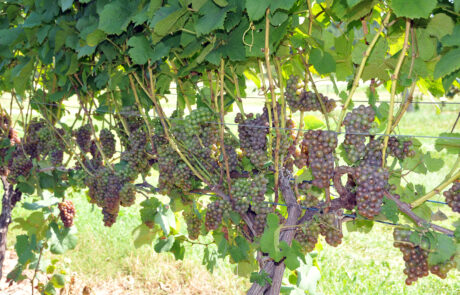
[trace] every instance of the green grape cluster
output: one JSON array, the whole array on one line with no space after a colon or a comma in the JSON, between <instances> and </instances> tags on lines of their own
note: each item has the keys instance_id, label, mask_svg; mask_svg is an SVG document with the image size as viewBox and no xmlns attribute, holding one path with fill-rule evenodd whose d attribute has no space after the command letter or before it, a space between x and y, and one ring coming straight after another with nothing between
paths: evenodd
<instances>
[{"instance_id":1,"label":"green grape cluster","mask_svg":"<svg viewBox=\"0 0 460 295\"><path fill-rule=\"evenodd\" d=\"M75 129L74 134L77 144L80 148L83 153L87 153L90 152L91 144L91 139L92 135L91 128L90 124L86 124L79 127L76 131Z\"/></svg>"},{"instance_id":2,"label":"green grape cluster","mask_svg":"<svg viewBox=\"0 0 460 295\"><path fill-rule=\"evenodd\" d=\"M355 168L354 178L356 185L356 200L359 213L365 217L370 219L379 214L381 209L385 188L388 187L388 180L389 174L384 168L372 166L363 166Z\"/></svg>"},{"instance_id":3,"label":"green grape cluster","mask_svg":"<svg viewBox=\"0 0 460 295\"><path fill-rule=\"evenodd\" d=\"M100 131L99 135L99 139L102 147L102 150L104 154L108 159L112 158L116 151L115 150L116 142L114 134L109 130L105 128Z\"/></svg>"},{"instance_id":4,"label":"green grape cluster","mask_svg":"<svg viewBox=\"0 0 460 295\"><path fill-rule=\"evenodd\" d=\"M415 155L415 151L411 149L412 144L413 144L411 140L406 140L404 141L397 138L393 136L390 136L388 142L388 150L389 154L398 159L402 160L407 157L414 157Z\"/></svg>"},{"instance_id":5,"label":"green grape cluster","mask_svg":"<svg viewBox=\"0 0 460 295\"><path fill-rule=\"evenodd\" d=\"M119 136L120 141L123 146L127 146L129 143L129 136L132 132L141 128L145 123L140 113L136 108L131 106L126 106L128 107L123 107L119 113L115 115L115 119L117 123L117 127L116 130Z\"/></svg>"},{"instance_id":6,"label":"green grape cluster","mask_svg":"<svg viewBox=\"0 0 460 295\"><path fill-rule=\"evenodd\" d=\"M382 152L383 144L381 140L377 139L371 139L368 144L367 144L365 149L364 156L360 164L362 166L371 166L378 167L382 165Z\"/></svg>"},{"instance_id":7,"label":"green grape cluster","mask_svg":"<svg viewBox=\"0 0 460 295\"><path fill-rule=\"evenodd\" d=\"M90 201L102 208L104 225L111 227L116 220L118 215L120 205L125 206L129 206L133 204L135 200L135 195L136 191L134 185L131 184L133 173L129 171L130 168L115 171L105 166L98 167L93 176L87 175L85 180L85 184L89 189L89 193Z\"/></svg>"},{"instance_id":8,"label":"green grape cluster","mask_svg":"<svg viewBox=\"0 0 460 295\"><path fill-rule=\"evenodd\" d=\"M232 208L230 202L225 200L217 200L207 205L207 208L205 221L205 225L208 230L216 230L222 222L223 218L228 218Z\"/></svg>"},{"instance_id":9,"label":"green grape cluster","mask_svg":"<svg viewBox=\"0 0 460 295\"><path fill-rule=\"evenodd\" d=\"M146 158L147 141L147 137L146 132L142 129L137 129L129 134L129 142L126 146L126 150L121 154L121 160L127 162L134 171L141 174L145 174L149 171L151 167L150 162Z\"/></svg>"},{"instance_id":10,"label":"green grape cluster","mask_svg":"<svg viewBox=\"0 0 460 295\"><path fill-rule=\"evenodd\" d=\"M187 225L188 236L190 240L196 240L199 236L201 231L202 221L202 220L195 212L191 211L183 211L183 215L186 223Z\"/></svg>"},{"instance_id":11,"label":"green grape cluster","mask_svg":"<svg viewBox=\"0 0 460 295\"><path fill-rule=\"evenodd\" d=\"M22 147L17 147L13 152L8 162L7 173L7 179L10 183L15 184L18 182L18 177L22 176L27 178L29 174L33 167L33 163L29 157L25 153L22 149Z\"/></svg>"},{"instance_id":12,"label":"green grape cluster","mask_svg":"<svg viewBox=\"0 0 460 295\"><path fill-rule=\"evenodd\" d=\"M256 214L254 222L254 229L257 235L262 234L264 230L266 222L266 217L271 211L270 205L265 202L265 194L267 189L268 179L266 179L262 173L253 176L253 178L250 189L250 194L252 197L251 208Z\"/></svg>"},{"instance_id":13,"label":"green grape cluster","mask_svg":"<svg viewBox=\"0 0 460 295\"><path fill-rule=\"evenodd\" d=\"M207 108L201 107L191 111L190 114L186 117L186 121L190 123L186 126L188 127L190 131L199 131L199 130L201 126L206 124L207 125L215 122L215 116L212 111Z\"/></svg>"},{"instance_id":14,"label":"green grape cluster","mask_svg":"<svg viewBox=\"0 0 460 295\"><path fill-rule=\"evenodd\" d=\"M320 216L319 221L320 219L320 233L324 236L327 243L331 246L336 247L341 244L343 236L342 230L336 215L332 213L327 213Z\"/></svg>"},{"instance_id":15,"label":"green grape cluster","mask_svg":"<svg viewBox=\"0 0 460 295\"><path fill-rule=\"evenodd\" d=\"M405 280L406 285L410 285L421 277L428 276L429 272L429 268L427 259L428 257L428 252L420 247L410 242L410 237L413 231L395 228L393 233L394 239L394 246L400 249L403 255L403 258L405 262L405 266L404 273L407 277L406 282Z\"/></svg>"},{"instance_id":16,"label":"green grape cluster","mask_svg":"<svg viewBox=\"0 0 460 295\"><path fill-rule=\"evenodd\" d=\"M348 113L345 118L343 124L345 125L346 131L345 139L343 143L344 148L347 153L348 159L353 163L358 161L364 156L366 144L365 146L366 136L371 128L375 117L375 113L371 106L366 107L361 104L359 107L352 110L352 112Z\"/></svg>"},{"instance_id":17,"label":"green grape cluster","mask_svg":"<svg viewBox=\"0 0 460 295\"><path fill-rule=\"evenodd\" d=\"M235 123L238 123L238 132L240 143L240 147L249 158L254 165L261 169L268 160L266 152L267 146L267 137L269 130L268 111L265 107L263 113L254 117L252 113L247 115L245 120L241 114L238 114L235 118Z\"/></svg>"},{"instance_id":18,"label":"green grape cluster","mask_svg":"<svg viewBox=\"0 0 460 295\"><path fill-rule=\"evenodd\" d=\"M308 151L308 165L310 166L314 178L312 184L319 188L324 188L329 187L331 178L332 178L334 170L334 157L333 153L337 145L337 134L333 132L318 130L310 130L304 134L304 140L302 141L303 149Z\"/></svg>"},{"instance_id":19,"label":"green grape cluster","mask_svg":"<svg viewBox=\"0 0 460 295\"><path fill-rule=\"evenodd\" d=\"M321 230L319 224L315 220L311 220L311 221L296 228L295 238L304 248L307 253L313 251L318 241L319 235Z\"/></svg>"},{"instance_id":20,"label":"green grape cluster","mask_svg":"<svg viewBox=\"0 0 460 295\"><path fill-rule=\"evenodd\" d=\"M286 101L289 107L293 112L300 111L304 112L311 111L319 111L323 112L321 105L315 92L306 91L304 82L295 76L291 75L287 82L287 83L284 95L285 95ZM336 105L335 101L325 96L318 92L319 98L324 104L327 113L331 112L335 109Z\"/></svg>"},{"instance_id":21,"label":"green grape cluster","mask_svg":"<svg viewBox=\"0 0 460 295\"><path fill-rule=\"evenodd\" d=\"M305 182L303 183L299 183L297 186L297 190L299 194L299 201L301 205L307 208L310 208L315 207L319 204L319 200L318 196L316 196L312 189L312 184Z\"/></svg>"},{"instance_id":22,"label":"green grape cluster","mask_svg":"<svg viewBox=\"0 0 460 295\"><path fill-rule=\"evenodd\" d=\"M450 189L444 192L444 195L446 199L446 201L449 207L455 212L456 212L460 213L460 182L455 182L451 187Z\"/></svg>"},{"instance_id":23,"label":"green grape cluster","mask_svg":"<svg viewBox=\"0 0 460 295\"><path fill-rule=\"evenodd\" d=\"M243 213L247 212L248 208L249 208L250 202L248 198L250 194L251 188L251 184L249 180L244 178L240 178L238 179L237 179L232 182L231 191L231 195L233 199L234 203L233 208L236 212L243 214Z\"/></svg>"},{"instance_id":24,"label":"green grape cluster","mask_svg":"<svg viewBox=\"0 0 460 295\"><path fill-rule=\"evenodd\" d=\"M58 208L60 212L59 216L65 227L67 227L67 228L72 226L74 221L76 211L73 202L70 200L66 200L58 204Z\"/></svg>"}]
</instances>

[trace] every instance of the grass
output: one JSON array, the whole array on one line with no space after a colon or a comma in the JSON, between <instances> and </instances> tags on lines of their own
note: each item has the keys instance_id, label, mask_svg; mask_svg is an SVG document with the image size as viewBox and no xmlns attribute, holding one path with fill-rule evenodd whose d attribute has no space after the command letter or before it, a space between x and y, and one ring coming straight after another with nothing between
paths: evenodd
<instances>
[{"instance_id":1,"label":"grass","mask_svg":"<svg viewBox=\"0 0 460 295\"><path fill-rule=\"evenodd\" d=\"M122 209L119 219L112 228L104 228L100 209L89 204L83 194L77 193L67 196L75 202L78 212L75 225L78 230L79 243L76 249L66 254L66 265L70 273L74 273L81 286L88 286L97 294L113 293L122 290L123 294L243 294L250 284L248 280L233 274L234 268L228 261L220 261L215 271L212 275L201 264L203 246L187 247L185 261L177 261L169 254L156 254L152 245L134 249L132 231L140 224L139 205ZM442 280L433 275L421 279L412 286L405 286L404 265L400 251L392 246L392 226L376 223L370 233L348 232L345 228L343 244L336 248L329 246L322 239L317 261L322 276L318 284L318 294L460 294L459 271L451 271L447 279ZM430 135L436 136L441 132L449 132L459 111L458 105L443 106L441 114L436 114L436 108L431 105L420 105L420 110L407 113L397 131L401 134ZM443 178L450 169L455 159L455 155L449 155L444 152L432 152L432 156L442 158L446 165L438 172L426 175L410 174L406 180L426 185L427 190L434 188ZM248 99L244 110L258 112L262 103L260 99ZM421 138L423 149L433 151L434 139ZM434 211L439 209L454 219L452 212L445 206L430 204ZM14 236L19 232L12 229L9 234L9 248L14 244ZM23 208L17 208L14 212L15 217L28 214ZM234 122L229 118L228 123ZM438 196L433 199L442 199ZM460 130L458 125L456 131ZM230 127L235 130L235 126Z\"/></svg>"}]
</instances>

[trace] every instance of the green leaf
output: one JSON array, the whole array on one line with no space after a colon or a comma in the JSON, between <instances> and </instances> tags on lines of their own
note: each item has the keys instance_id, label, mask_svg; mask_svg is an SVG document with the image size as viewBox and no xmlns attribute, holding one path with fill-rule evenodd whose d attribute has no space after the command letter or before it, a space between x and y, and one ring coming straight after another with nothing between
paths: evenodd
<instances>
[{"instance_id":1,"label":"green leaf","mask_svg":"<svg viewBox=\"0 0 460 295\"><path fill-rule=\"evenodd\" d=\"M460 154L460 133L442 133L438 136L443 137L441 138L436 139L435 143L435 147L436 151L440 151L444 149L448 152L447 153L453 154L457 155Z\"/></svg>"},{"instance_id":2,"label":"green leaf","mask_svg":"<svg viewBox=\"0 0 460 295\"><path fill-rule=\"evenodd\" d=\"M106 37L106 34L101 30L97 29L91 33L87 35L86 40L86 41L89 46L96 46L103 41Z\"/></svg>"},{"instance_id":3,"label":"green leaf","mask_svg":"<svg viewBox=\"0 0 460 295\"><path fill-rule=\"evenodd\" d=\"M297 287L303 290L308 292L308 294L316 294L317 283L321 277L321 274L317 267L313 265L312 257L308 256L307 263L301 262L297 272L298 277L297 282Z\"/></svg>"},{"instance_id":4,"label":"green leaf","mask_svg":"<svg viewBox=\"0 0 460 295\"><path fill-rule=\"evenodd\" d=\"M27 202L24 203L22 207L25 209L30 210L37 210L39 209L51 207L57 204L61 201L61 199L53 197L52 197L37 201L33 203Z\"/></svg>"},{"instance_id":5,"label":"green leaf","mask_svg":"<svg viewBox=\"0 0 460 295\"><path fill-rule=\"evenodd\" d=\"M291 9L296 0L285 0L281 1L275 0L271 0L270 9L271 7L271 13L273 14L279 9L287 10Z\"/></svg>"},{"instance_id":6,"label":"green leaf","mask_svg":"<svg viewBox=\"0 0 460 295\"><path fill-rule=\"evenodd\" d=\"M436 64L433 75L435 79L441 78L459 69L460 69L460 48L456 48L451 50L441 57L440 61Z\"/></svg>"},{"instance_id":7,"label":"green leaf","mask_svg":"<svg viewBox=\"0 0 460 295\"><path fill-rule=\"evenodd\" d=\"M167 15L163 15L157 16L157 13L152 21L151 27L154 23L154 32L160 36L164 36L175 31L176 31L178 22L183 15L188 11L182 8L178 8L178 7L171 11L171 9L167 10L161 10L165 7L162 7L159 11L163 12ZM164 17L160 20L157 20L161 17Z\"/></svg>"},{"instance_id":8,"label":"green leaf","mask_svg":"<svg viewBox=\"0 0 460 295\"><path fill-rule=\"evenodd\" d=\"M100 15L99 24L98 28L108 34L115 34L119 35L126 29L131 20L130 17L130 10L125 6L127 6L125 2L121 0L116 1L112 2L105 5L98 15Z\"/></svg>"},{"instance_id":9,"label":"green leaf","mask_svg":"<svg viewBox=\"0 0 460 295\"><path fill-rule=\"evenodd\" d=\"M20 192L31 195L33 194L35 190L35 186L31 184L28 182L20 182L15 186L18 188Z\"/></svg>"},{"instance_id":10,"label":"green leaf","mask_svg":"<svg viewBox=\"0 0 460 295\"><path fill-rule=\"evenodd\" d=\"M206 265L207 270L211 272L212 273L216 264L218 255L216 251L207 247L206 247L204 251L204 253L202 263L204 265Z\"/></svg>"},{"instance_id":11,"label":"green leaf","mask_svg":"<svg viewBox=\"0 0 460 295\"><path fill-rule=\"evenodd\" d=\"M351 232L354 231L365 233L369 233L372 230L373 226L373 221L367 220L360 220L356 219L352 221L346 223L347 227L347 230Z\"/></svg>"},{"instance_id":12,"label":"green leaf","mask_svg":"<svg viewBox=\"0 0 460 295\"><path fill-rule=\"evenodd\" d=\"M134 238L134 244L135 248L138 248L144 245L148 245L152 244L153 240L154 240L156 235L156 231L151 229L147 226L145 224L141 224L133 230L132 234Z\"/></svg>"},{"instance_id":13,"label":"green leaf","mask_svg":"<svg viewBox=\"0 0 460 295\"><path fill-rule=\"evenodd\" d=\"M416 0L393 0L389 3L394 12L398 17L406 17L414 19L421 18L428 18L433 10L436 6L438 0L426 0L422 1Z\"/></svg>"},{"instance_id":14,"label":"green leaf","mask_svg":"<svg viewBox=\"0 0 460 295\"><path fill-rule=\"evenodd\" d=\"M171 254L172 252L176 260L183 260L183 259L185 255L185 248L180 241L181 240L175 239L174 243L170 250Z\"/></svg>"},{"instance_id":15,"label":"green leaf","mask_svg":"<svg viewBox=\"0 0 460 295\"><path fill-rule=\"evenodd\" d=\"M427 169L424 162L423 161L424 155L420 152L416 152L415 156L413 157L407 157L403 160L402 165L403 169L415 172L416 173L422 174L426 174L427 173Z\"/></svg>"},{"instance_id":16,"label":"green leaf","mask_svg":"<svg viewBox=\"0 0 460 295\"><path fill-rule=\"evenodd\" d=\"M454 0L454 11L456 12L460 12L460 0Z\"/></svg>"},{"instance_id":17,"label":"green leaf","mask_svg":"<svg viewBox=\"0 0 460 295\"><path fill-rule=\"evenodd\" d=\"M230 247L229 252L233 260L237 263L243 260L249 259L248 258L248 253L250 249L249 245L247 241L247 240L240 236L237 236L235 239L236 245Z\"/></svg>"},{"instance_id":18,"label":"green leaf","mask_svg":"<svg viewBox=\"0 0 460 295\"><path fill-rule=\"evenodd\" d=\"M147 63L148 59L154 54L154 51L150 45L150 43L144 35L140 35L142 36L134 36L132 37L128 40L127 45L131 47L128 52L128 53L135 64L143 64Z\"/></svg>"},{"instance_id":19,"label":"green leaf","mask_svg":"<svg viewBox=\"0 0 460 295\"><path fill-rule=\"evenodd\" d=\"M28 236L26 235L17 235L16 238L15 250L18 256L18 263L24 265L36 259L36 254L32 253L37 249L36 239L35 241L35 236L30 237L30 241Z\"/></svg>"},{"instance_id":20,"label":"green leaf","mask_svg":"<svg viewBox=\"0 0 460 295\"><path fill-rule=\"evenodd\" d=\"M430 152L428 152L424 155L423 159L424 163L426 166L428 170L428 171L433 172L439 171L444 165L444 160L440 158L432 158Z\"/></svg>"},{"instance_id":21,"label":"green leaf","mask_svg":"<svg viewBox=\"0 0 460 295\"><path fill-rule=\"evenodd\" d=\"M50 249L51 253L56 254L64 254L67 250L71 250L75 248L77 243L76 230L75 226L69 228L65 227L60 227L57 223L53 222L50 226L47 236L49 240Z\"/></svg>"},{"instance_id":22,"label":"green leaf","mask_svg":"<svg viewBox=\"0 0 460 295\"><path fill-rule=\"evenodd\" d=\"M279 224L279 218L276 214L270 213L267 217L267 226L260 240L260 246L262 251L269 254L269 255L275 262L279 262L283 257L283 256L279 248L279 238L280 232L282 225Z\"/></svg>"},{"instance_id":23,"label":"green leaf","mask_svg":"<svg viewBox=\"0 0 460 295\"><path fill-rule=\"evenodd\" d=\"M154 221L161 226L162 229L165 234L165 235L169 235L171 228L175 228L176 226L175 220L175 216L171 209L167 206L161 206L158 211L155 215Z\"/></svg>"},{"instance_id":24,"label":"green leaf","mask_svg":"<svg viewBox=\"0 0 460 295\"><path fill-rule=\"evenodd\" d=\"M456 25L451 34L447 35L442 38L441 42L444 47L451 46L460 46L460 25Z\"/></svg>"},{"instance_id":25,"label":"green leaf","mask_svg":"<svg viewBox=\"0 0 460 295\"><path fill-rule=\"evenodd\" d=\"M454 240L446 235L438 233L434 233L436 238L436 245L431 245L431 250L428 256L428 261L430 265L434 265L439 264L445 262L451 258L456 252L456 248Z\"/></svg>"},{"instance_id":26,"label":"green leaf","mask_svg":"<svg viewBox=\"0 0 460 295\"><path fill-rule=\"evenodd\" d=\"M436 41L435 39L430 37L428 33L425 29L421 29L417 28L416 34L417 34L418 49L421 60L422 59L426 61L432 59L436 52Z\"/></svg>"},{"instance_id":27,"label":"green leaf","mask_svg":"<svg viewBox=\"0 0 460 295\"><path fill-rule=\"evenodd\" d=\"M174 236L169 236L166 238L160 238L157 243L156 245L155 243L154 250L158 253L160 253L169 251L172 247L174 243L175 239Z\"/></svg>"},{"instance_id":28,"label":"green leaf","mask_svg":"<svg viewBox=\"0 0 460 295\"><path fill-rule=\"evenodd\" d=\"M61 9L63 12L71 8L73 4L73 0L59 0L59 4L61 7Z\"/></svg>"},{"instance_id":29,"label":"green leaf","mask_svg":"<svg viewBox=\"0 0 460 295\"><path fill-rule=\"evenodd\" d=\"M295 240L292 241L292 245L291 247L284 241L283 240L280 244L280 248L282 249L282 253L284 257L286 257L284 261L287 268L291 270L296 270L300 265L300 259L305 257L302 253L302 246Z\"/></svg>"},{"instance_id":30,"label":"green leaf","mask_svg":"<svg viewBox=\"0 0 460 295\"><path fill-rule=\"evenodd\" d=\"M50 281L53 285L54 287L59 289L64 287L65 285L65 276L61 274L55 274L51 277Z\"/></svg>"},{"instance_id":31,"label":"green leaf","mask_svg":"<svg viewBox=\"0 0 460 295\"><path fill-rule=\"evenodd\" d=\"M262 270L261 273L255 272L251 273L250 278L250 282L252 283L256 283L261 286L265 286L267 284L271 284L272 282L272 280L268 273L265 272L265 270Z\"/></svg>"},{"instance_id":32,"label":"green leaf","mask_svg":"<svg viewBox=\"0 0 460 295\"><path fill-rule=\"evenodd\" d=\"M324 52L317 48L315 48L311 51L309 59L309 63L313 65L320 75L321 74L325 74L333 72L336 70L336 64L335 60L332 55L327 52Z\"/></svg>"},{"instance_id":33,"label":"green leaf","mask_svg":"<svg viewBox=\"0 0 460 295\"><path fill-rule=\"evenodd\" d=\"M200 12L203 16L199 18L196 22L195 26L195 30L198 36L202 35L207 34L217 29L223 29L224 23L227 13L231 8L228 6L221 8L210 1L208 1L200 10Z\"/></svg>"},{"instance_id":34,"label":"green leaf","mask_svg":"<svg viewBox=\"0 0 460 295\"><path fill-rule=\"evenodd\" d=\"M225 0L213 0L214 3L221 7L227 6L228 4L229 3Z\"/></svg>"},{"instance_id":35,"label":"green leaf","mask_svg":"<svg viewBox=\"0 0 460 295\"><path fill-rule=\"evenodd\" d=\"M303 121L304 119L304 124L305 128L311 130L315 129L319 129L325 126L324 122L317 117L313 115L305 115Z\"/></svg>"},{"instance_id":36,"label":"green leaf","mask_svg":"<svg viewBox=\"0 0 460 295\"><path fill-rule=\"evenodd\" d=\"M389 220L394 223L397 223L399 220L398 213L399 215L399 209L397 205L394 201L384 197L383 202L383 204L381 208L381 213Z\"/></svg>"},{"instance_id":37,"label":"green leaf","mask_svg":"<svg viewBox=\"0 0 460 295\"><path fill-rule=\"evenodd\" d=\"M454 23L452 19L447 15L443 13L439 13L434 16L430 21L426 29L427 33L432 36L436 37L440 39L446 35L448 35L452 33L454 28Z\"/></svg>"},{"instance_id":38,"label":"green leaf","mask_svg":"<svg viewBox=\"0 0 460 295\"><path fill-rule=\"evenodd\" d=\"M269 6L270 5L270 1L249 0L245 0L245 7L247 11L249 17L251 21L256 21L263 17L265 14L266 10Z\"/></svg>"}]
</instances>

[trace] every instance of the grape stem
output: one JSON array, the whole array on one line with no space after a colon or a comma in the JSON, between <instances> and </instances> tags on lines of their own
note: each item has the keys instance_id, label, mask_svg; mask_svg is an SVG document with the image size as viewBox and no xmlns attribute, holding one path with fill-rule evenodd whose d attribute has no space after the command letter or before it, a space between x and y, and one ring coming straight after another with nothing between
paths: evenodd
<instances>
[{"instance_id":1,"label":"grape stem","mask_svg":"<svg viewBox=\"0 0 460 295\"><path fill-rule=\"evenodd\" d=\"M384 29L387 25L391 15L390 11L386 16L376 34L365 52L362 60L356 75L354 79L353 85L345 102L343 105L339 118L336 131L340 133L342 123L344 119L346 111L359 84L360 79L363 73L367 60L371 54L372 50L381 34Z\"/></svg>"},{"instance_id":2,"label":"grape stem","mask_svg":"<svg viewBox=\"0 0 460 295\"><path fill-rule=\"evenodd\" d=\"M276 129L276 147L274 152L275 178L274 188L275 196L275 203L277 203L279 199L279 159L280 137L280 133L279 126L280 128L277 106L275 91L274 87L274 82L271 70L270 57L269 41L270 19L269 17L270 11L269 7L266 11L265 19L266 17L265 26L265 46L264 50L266 66L267 73L271 95L273 112L274 120L274 125Z\"/></svg>"},{"instance_id":3,"label":"grape stem","mask_svg":"<svg viewBox=\"0 0 460 295\"><path fill-rule=\"evenodd\" d=\"M411 207L414 208L419 206L432 197L437 194L438 194L448 186L459 178L460 178L460 170L452 176L430 192L411 203Z\"/></svg>"},{"instance_id":4,"label":"grape stem","mask_svg":"<svg viewBox=\"0 0 460 295\"><path fill-rule=\"evenodd\" d=\"M394 113L394 103L396 94L398 77L408 48L411 23L410 19L406 19L406 26L404 44L402 49L392 77L390 104L388 114L388 119L387 126L384 137L384 141L382 151L382 167L385 167L386 157L386 151L388 144L390 134L392 130L392 125Z\"/></svg>"}]
</instances>

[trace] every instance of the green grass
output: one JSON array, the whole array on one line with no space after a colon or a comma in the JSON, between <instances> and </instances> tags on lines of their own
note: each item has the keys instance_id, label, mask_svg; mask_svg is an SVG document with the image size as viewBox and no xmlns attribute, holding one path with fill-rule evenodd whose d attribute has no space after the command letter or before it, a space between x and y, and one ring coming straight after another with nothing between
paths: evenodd
<instances>
[{"instance_id":1,"label":"green grass","mask_svg":"<svg viewBox=\"0 0 460 295\"><path fill-rule=\"evenodd\" d=\"M249 286L248 280L233 275L233 268L228 261L221 261L213 274L208 273L201 263L203 246L187 247L186 258L183 262L177 261L169 254L156 254L151 246L134 249L132 232L140 223L138 204L128 208L122 208L119 218L112 228L104 228L100 209L89 204L82 193L68 194L75 203L78 211L75 225L78 230L79 243L76 249L66 254L66 265L70 273L74 273L81 286L88 285L94 290L116 290L121 287L125 290L125 294L200 294L242 294ZM442 280L433 275L421 279L412 286L405 286L404 264L401 253L392 244L392 226L376 223L371 232L366 234L344 230L343 244L336 248L329 246L321 239L322 250L318 252L317 260L322 276L318 284L318 293L325 294L460 294L459 271L451 271L447 279ZM420 109L406 114L396 132L403 134L428 135L436 136L441 132L450 131L460 108L456 104L443 107L439 115L433 105L420 105ZM451 168L455 160L455 155L449 155L444 152L432 152L433 156L442 158L446 164L441 171L426 175L410 174L405 178L409 181L424 184L429 191L440 182ZM246 99L245 111L260 112L262 100L256 99ZM424 150L434 151L434 139L420 138ZM452 218L454 214L445 206L430 204L435 212L438 208ZM11 230L9 234L9 247L12 247L17 230ZM18 207L14 212L14 217L23 216L28 212ZM361 92L355 99L364 99ZM234 122L229 116L227 123ZM231 125L231 130L235 131L236 127ZM2 107L6 100L2 99ZM317 112L318 118L323 117ZM171 100L169 105L175 104ZM457 125L456 132L460 131ZM442 199L438 196L433 199ZM333 115L337 116L338 110Z\"/></svg>"}]
</instances>

